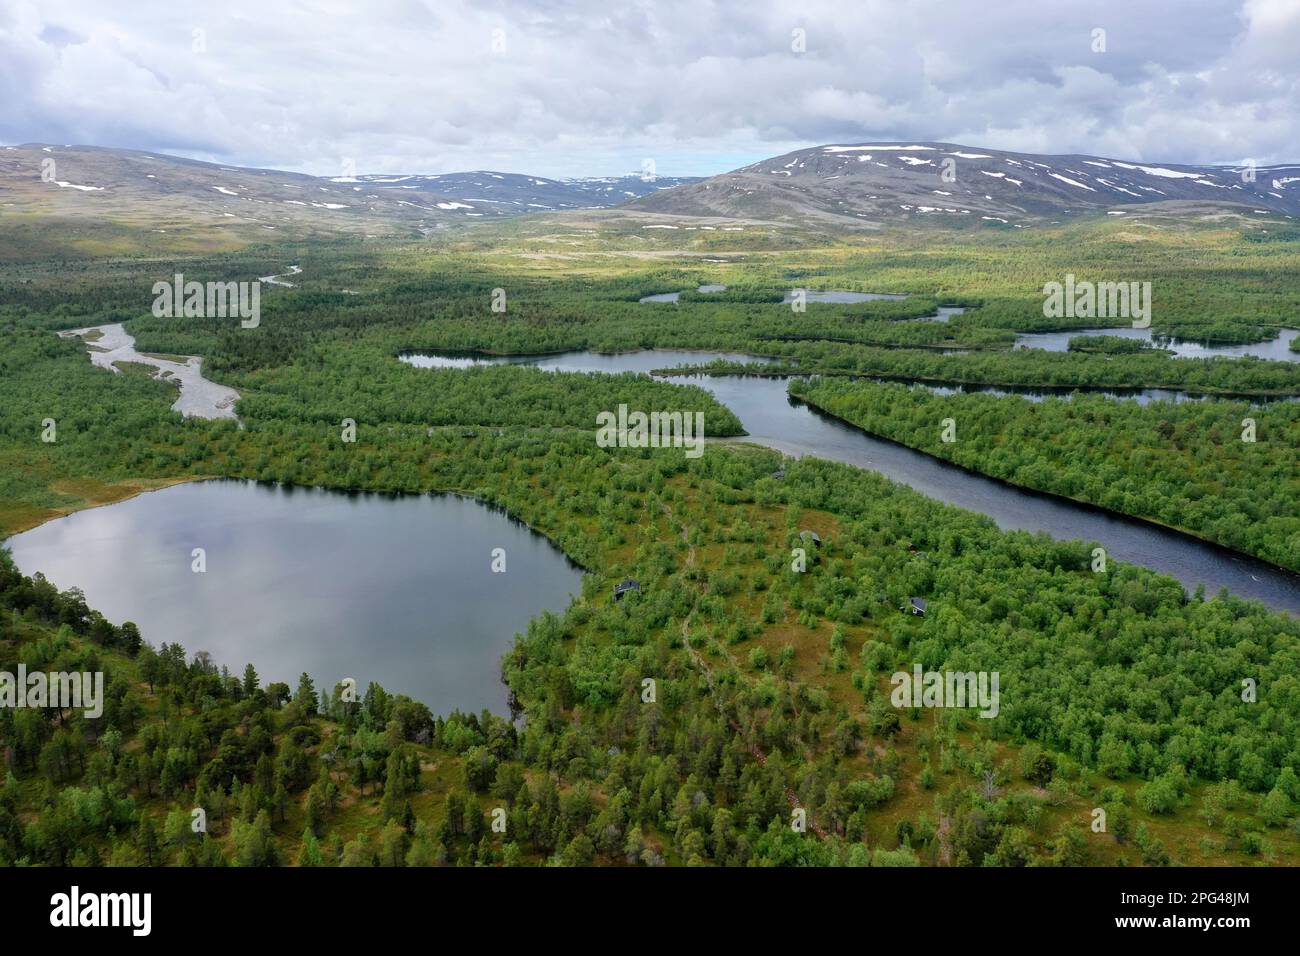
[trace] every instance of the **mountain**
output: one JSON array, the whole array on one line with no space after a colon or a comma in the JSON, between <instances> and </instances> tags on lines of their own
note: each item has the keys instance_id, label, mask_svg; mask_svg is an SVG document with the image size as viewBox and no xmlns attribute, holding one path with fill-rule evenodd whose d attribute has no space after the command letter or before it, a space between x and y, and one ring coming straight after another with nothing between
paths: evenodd
<instances>
[{"instance_id":1,"label":"mountain","mask_svg":"<svg viewBox=\"0 0 1300 956\"><path fill-rule=\"evenodd\" d=\"M903 142L819 146L796 151L668 191L653 194L628 203L627 209L681 215L784 219L827 219L874 221L924 218L1014 225L1087 213L1127 214L1134 207L1156 203L1237 204L1245 214L1276 213L1300 217L1300 165L1257 167L1232 167L1145 163L1081 155L1043 155L961 146L956 144Z\"/></svg>"},{"instance_id":2,"label":"mountain","mask_svg":"<svg viewBox=\"0 0 1300 956\"><path fill-rule=\"evenodd\" d=\"M326 178L275 170L228 166L142 151L86 146L36 144L0 147L0 221L27 228L26 242L51 242L50 221L58 222L60 241L87 246L111 241L119 251L167 247L196 249L280 238L303 238L348 235L426 235L455 224L567 209L605 207L689 180L662 178L643 182L640 176L562 180L489 172L418 176L365 176Z\"/></svg>"},{"instance_id":3,"label":"mountain","mask_svg":"<svg viewBox=\"0 0 1300 956\"><path fill-rule=\"evenodd\" d=\"M683 184L700 181L698 177L666 177L644 178L640 175L556 180L526 175L488 171L432 175L365 175L353 178L343 177L332 179L333 183L360 183L370 189L434 194L456 202L472 204L485 213L511 215L568 209L608 207Z\"/></svg>"},{"instance_id":4,"label":"mountain","mask_svg":"<svg viewBox=\"0 0 1300 956\"><path fill-rule=\"evenodd\" d=\"M562 180L488 171L426 175L366 175L326 178L273 170L229 166L134 150L37 144L0 148L0 258L36 256L56 247L71 251L156 253L226 248L279 239L343 236L419 236L462 224L540 213L573 213L579 209L630 223L668 215L658 228L671 228L673 217L760 221L834 227L904 221L934 221L1010 228L1082 214L1161 211L1177 217L1229 209L1240 214L1300 216L1300 165L1263 167L1251 171L1241 168L1142 163L1080 155L1048 156L934 143L875 143L810 147L707 179L629 176Z\"/></svg>"}]
</instances>

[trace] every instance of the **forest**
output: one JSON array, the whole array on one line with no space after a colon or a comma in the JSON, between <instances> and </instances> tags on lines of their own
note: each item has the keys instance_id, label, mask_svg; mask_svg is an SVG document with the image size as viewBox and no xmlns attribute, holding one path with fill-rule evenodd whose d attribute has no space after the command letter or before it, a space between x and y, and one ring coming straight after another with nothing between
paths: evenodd
<instances>
[{"instance_id":1,"label":"forest","mask_svg":"<svg viewBox=\"0 0 1300 956\"><path fill-rule=\"evenodd\" d=\"M12 744L5 851L11 862L412 865L442 862L691 862L885 865L937 862L1001 864L1219 860L1255 853L1280 861L1300 848L1292 831L1300 631L1294 623L1236 599L1187 599L1178 584L1129 565L1093 574L1088 546L1013 533L852 468L813 460L787 463L783 482L768 477L776 455L740 449L691 461L651 450L617 458L581 439L427 437L407 430L400 440L363 448L374 464L364 487L387 487L407 445L434 451L419 478L422 487L461 487L508 507L596 569L608 549L636 545L632 568L646 586L640 598L611 603L608 574L593 571L580 603L534 622L505 663L505 680L531 718L522 734L491 715L441 715L373 688L351 711L304 675L297 688L258 685L255 666L227 673L207 655L151 645L131 625L107 623L79 597L3 567L7 659L53 670L104 666L112 676L102 719L17 710L2 731ZM1001 714L992 722L958 711L897 713L888 703L887 673L913 661L931 667L996 668L1003 674ZM268 467L277 480L350 486L337 465L284 455ZM786 572L789 542L803 525L822 528L823 553L806 575ZM806 841L788 828L790 791L826 838ZM1090 808L1104 804L1127 826L1102 838L1088 830ZM898 601L916 592L932 595L932 613L922 622L897 612ZM228 447L204 467L237 473L247 452ZM210 833L198 838L188 827L191 806L209 809ZM1240 675L1252 675L1264 690L1257 705L1240 701ZM650 673L663 683L653 707L641 701L641 678ZM494 808L506 809L510 841L488 829ZM961 838L940 840L939 821L961 824ZM507 475L496 465L505 456L524 467Z\"/></svg>"},{"instance_id":2,"label":"forest","mask_svg":"<svg viewBox=\"0 0 1300 956\"><path fill-rule=\"evenodd\" d=\"M1010 481L1162 522L1290 568L1300 568L1295 403L1232 399L1300 394L1300 364L1101 350L1052 353L1010 349L1017 332L1068 329L1042 316L1040 286L1061 273L1153 276L1155 330L1231 328L1246 341L1274 337L1300 307L1300 242L1250 242L1223 226L1165 231L1139 243L1115 223L1092 221L1033 236L889 235L821 244L709 235L684 253L656 235L641 246L664 257L616 256L627 237L606 233L578 241L566 259L534 259L548 238L509 222L427 243L324 241L158 261L123 257L21 264L0 279L0 534L171 482L221 476L348 490L470 493L529 523L586 569L582 596L561 613L537 617L501 664L519 722L491 714L443 714L372 684L356 702L305 673L294 685L261 681L255 661L231 661L99 615L78 592L20 572L0 550L0 669L104 670L108 702L100 718L55 709L0 709L6 776L0 795L0 863L11 865L394 866L459 865L1209 865L1300 862L1300 623L1229 595L1185 594L1179 582L1119 561L1095 572L1091 543L1000 531L990 518L942 505L869 471L746 445L740 420L701 387L643 376L554 374L528 368L413 369L396 358L406 350L726 349L779 359L762 373L795 372L789 394L876 433ZM54 330L123 321L142 352L202 356L205 376L241 391L237 422L180 417L172 383L93 368L82 343ZM301 262L294 286L264 289L261 327L149 316L149 286L170 274L233 280L280 273ZM702 409L712 442L699 460L655 449L600 449L592 439L596 413L624 402L647 409ZM893 707L889 675L919 664L930 670L998 671L1000 712ZM1077 388L1163 387L1230 396L1145 405L1082 392L1062 401L934 391L855 378ZM792 309L779 299L793 287L910 293L910 299ZM802 573L790 561L808 528L822 541ZM615 603L610 588L628 574L643 590ZM683 291L678 305L638 303L644 294ZM940 304L967 308L947 322L926 321ZM941 419L955 419L959 441L939 442ZM341 419L357 420L356 443L340 441ZM929 603L924 617L899 611L918 595ZM727 284L727 293L693 293L699 283ZM57 422L57 441L40 440L46 418ZM505 290L506 312L491 311L494 290Z\"/></svg>"},{"instance_id":3,"label":"forest","mask_svg":"<svg viewBox=\"0 0 1300 956\"><path fill-rule=\"evenodd\" d=\"M1172 526L1300 572L1300 454L1300 405L1285 401L1253 406L1243 402L1196 401L1141 404L1082 394L1036 402L1017 397L970 394L938 395L924 387L834 379L794 379L790 394L861 428L972 469L1027 487L1084 501ZM950 417L957 425L956 441L942 442L940 423Z\"/></svg>"}]
</instances>

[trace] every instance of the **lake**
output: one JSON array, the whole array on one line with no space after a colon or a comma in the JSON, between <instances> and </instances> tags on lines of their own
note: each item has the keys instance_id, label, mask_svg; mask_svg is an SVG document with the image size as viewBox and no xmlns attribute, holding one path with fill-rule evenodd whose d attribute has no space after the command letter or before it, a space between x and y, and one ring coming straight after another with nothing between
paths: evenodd
<instances>
[{"instance_id":1,"label":"lake","mask_svg":"<svg viewBox=\"0 0 1300 956\"><path fill-rule=\"evenodd\" d=\"M1045 333L1030 333L1017 335L1013 347L1034 348L1057 352L1068 351L1068 341L1073 337L1104 335L1151 342L1153 346L1171 351L1176 358L1206 358L1217 357L1239 358L1248 356L1277 361L1300 362L1300 352L1290 350L1290 344L1300 333L1297 329L1282 329L1277 337L1268 341L1243 345L1212 345L1188 340L1153 337L1151 328L1137 329L1130 326L1115 328L1097 328Z\"/></svg>"},{"instance_id":2,"label":"lake","mask_svg":"<svg viewBox=\"0 0 1300 956\"><path fill-rule=\"evenodd\" d=\"M581 589L581 573L553 544L496 508L459 496L385 496L220 480L179 485L48 522L7 541L18 567L28 574L40 571L61 588L80 587L91 606L116 623L135 621L150 644L178 642L191 654L203 649L237 675L252 661L263 682L284 681L294 688L304 668L324 693L345 677L355 678L360 694L372 680L394 693L405 693L443 715L454 709L507 713L507 691L500 679L500 661L529 620L548 608L561 613ZM493 548L505 549L506 572L491 571ZM191 570L194 548L205 549L206 572Z\"/></svg>"},{"instance_id":3,"label":"lake","mask_svg":"<svg viewBox=\"0 0 1300 956\"><path fill-rule=\"evenodd\" d=\"M902 300L908 298L908 294L890 293L866 293L837 290L820 291L804 290L804 300L809 303L844 304L851 304L869 301L892 300ZM787 292L782 301L786 304L794 303L794 292Z\"/></svg>"},{"instance_id":4,"label":"lake","mask_svg":"<svg viewBox=\"0 0 1300 956\"><path fill-rule=\"evenodd\" d=\"M681 292L672 292L649 295L638 299L640 304L651 303L677 303L680 298ZM726 290L726 285L720 284L702 284L697 286L697 293L714 293Z\"/></svg>"},{"instance_id":5,"label":"lake","mask_svg":"<svg viewBox=\"0 0 1300 956\"><path fill-rule=\"evenodd\" d=\"M838 290L822 291L811 291L805 290L804 299L806 303L849 304L881 300L900 300L908 298L908 294L884 293L864 293ZM670 292L644 296L638 300L641 304L652 303L678 303L681 292ZM725 291L727 287L721 284L704 284L697 287L698 293L712 293ZM939 320L944 321L951 315L960 313L962 309L941 309ZM782 301L783 305L794 303L793 293L788 291Z\"/></svg>"}]
</instances>

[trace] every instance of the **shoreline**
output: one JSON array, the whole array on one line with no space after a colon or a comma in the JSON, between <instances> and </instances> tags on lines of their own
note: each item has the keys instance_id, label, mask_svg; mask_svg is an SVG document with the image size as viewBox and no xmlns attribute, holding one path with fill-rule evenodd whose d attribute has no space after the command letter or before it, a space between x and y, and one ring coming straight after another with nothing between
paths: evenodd
<instances>
[{"instance_id":1,"label":"shoreline","mask_svg":"<svg viewBox=\"0 0 1300 956\"><path fill-rule=\"evenodd\" d=\"M1096 503L1051 491L1017 483L967 466L870 430L825 408L801 396L791 394L790 397L816 412L873 438L916 452L943 464L959 469L968 474L989 480L1016 491L1039 495L1095 511L1117 519L1136 522L1193 539L1199 544L1215 548L1232 557L1259 563L1273 571L1292 577L1300 586L1300 571L1276 563L1268 559L1233 547L1203 536L1187 528L1168 524L1152 518L1115 510ZM1127 562L1156 573L1163 573L1136 562ZM1282 610L1271 609L1275 613L1289 613Z\"/></svg>"},{"instance_id":2,"label":"shoreline","mask_svg":"<svg viewBox=\"0 0 1300 956\"><path fill-rule=\"evenodd\" d=\"M54 521L82 512L123 502L143 494L190 482L208 480L219 476L186 476L184 477L149 479L125 479L105 486L126 492L108 499L90 502L80 506L71 506L44 517L22 522L16 527L0 531L0 547L4 546L10 538ZM129 488L133 484L141 487ZM147 487L141 485L153 485Z\"/></svg>"},{"instance_id":3,"label":"shoreline","mask_svg":"<svg viewBox=\"0 0 1300 956\"><path fill-rule=\"evenodd\" d=\"M71 507L58 513L24 523L0 536L0 548L5 547L11 538L50 523L79 513L122 503L144 494L163 490L183 484L213 481L226 481L321 491L346 495L376 495L394 498L404 497L447 496L470 500L501 514L547 540L573 567L585 574L592 572L561 546L557 540L521 518L505 506L494 500L465 489L433 489L416 492L408 492L274 481L227 475L196 475L182 477L158 479L126 479L123 483L156 483L151 487L138 487L122 495L77 507ZM714 441L733 441L746 436L719 436Z\"/></svg>"}]
</instances>

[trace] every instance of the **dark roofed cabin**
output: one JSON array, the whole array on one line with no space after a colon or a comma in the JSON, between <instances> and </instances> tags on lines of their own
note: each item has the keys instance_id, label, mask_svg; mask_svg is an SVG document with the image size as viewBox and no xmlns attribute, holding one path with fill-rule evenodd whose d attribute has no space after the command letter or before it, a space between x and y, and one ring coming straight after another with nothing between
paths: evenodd
<instances>
[{"instance_id":1,"label":"dark roofed cabin","mask_svg":"<svg viewBox=\"0 0 1300 956\"><path fill-rule=\"evenodd\" d=\"M638 581L633 579L625 579L614 587L613 591L614 599L619 600L627 593L633 591L640 591L641 587Z\"/></svg>"},{"instance_id":2,"label":"dark roofed cabin","mask_svg":"<svg viewBox=\"0 0 1300 956\"><path fill-rule=\"evenodd\" d=\"M817 533L810 530L805 530L800 532L800 539L810 540L819 547L822 543L819 535Z\"/></svg>"},{"instance_id":3,"label":"dark roofed cabin","mask_svg":"<svg viewBox=\"0 0 1300 956\"><path fill-rule=\"evenodd\" d=\"M924 616L927 609L927 603L923 598L917 597L910 597L908 605L906 609L911 611L914 616Z\"/></svg>"},{"instance_id":4,"label":"dark roofed cabin","mask_svg":"<svg viewBox=\"0 0 1300 956\"><path fill-rule=\"evenodd\" d=\"M778 480L784 479L785 475L784 469L778 469L771 474L771 478Z\"/></svg>"}]
</instances>

